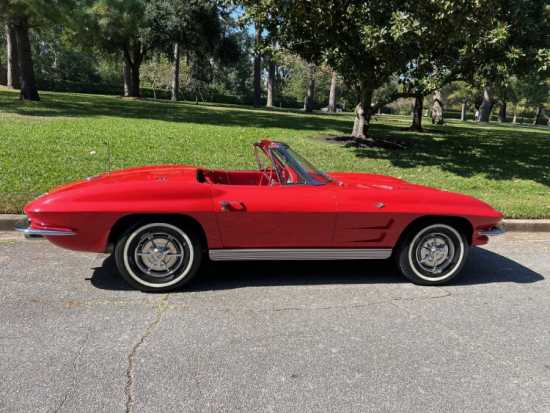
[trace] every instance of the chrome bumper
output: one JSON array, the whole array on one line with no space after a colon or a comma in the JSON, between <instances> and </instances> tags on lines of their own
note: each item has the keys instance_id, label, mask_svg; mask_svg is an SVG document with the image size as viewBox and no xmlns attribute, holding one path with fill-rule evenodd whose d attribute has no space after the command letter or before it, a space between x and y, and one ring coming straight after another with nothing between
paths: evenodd
<instances>
[{"instance_id":1,"label":"chrome bumper","mask_svg":"<svg viewBox=\"0 0 550 413\"><path fill-rule=\"evenodd\" d=\"M71 236L75 234L72 230L50 229L45 228L43 229L32 228L29 220L26 217L25 219L15 224L15 230L24 234L25 238L30 239L37 239L45 237L64 236Z\"/></svg>"},{"instance_id":2,"label":"chrome bumper","mask_svg":"<svg viewBox=\"0 0 550 413\"><path fill-rule=\"evenodd\" d=\"M479 231L480 236L481 235L488 236L497 236L502 235L505 233L505 229L502 226L498 225L486 230Z\"/></svg>"}]
</instances>

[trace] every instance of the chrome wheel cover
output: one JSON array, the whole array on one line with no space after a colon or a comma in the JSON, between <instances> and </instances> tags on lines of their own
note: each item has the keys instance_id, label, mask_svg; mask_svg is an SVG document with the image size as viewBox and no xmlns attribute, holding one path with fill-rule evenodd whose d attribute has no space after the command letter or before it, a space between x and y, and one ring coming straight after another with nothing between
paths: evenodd
<instances>
[{"instance_id":1,"label":"chrome wheel cover","mask_svg":"<svg viewBox=\"0 0 550 413\"><path fill-rule=\"evenodd\" d=\"M421 269L435 275L440 274L447 269L452 262L455 255L455 247L453 242L447 234L439 233L429 233L421 239L416 249L416 260Z\"/></svg>"},{"instance_id":2,"label":"chrome wheel cover","mask_svg":"<svg viewBox=\"0 0 550 413\"><path fill-rule=\"evenodd\" d=\"M408 252L408 258L411 268L415 275L424 280L432 282L442 281L453 276L461 266L465 256L466 248L462 237L456 229L446 224L434 224L420 230L414 237L410 244Z\"/></svg>"},{"instance_id":3,"label":"chrome wheel cover","mask_svg":"<svg viewBox=\"0 0 550 413\"><path fill-rule=\"evenodd\" d=\"M154 277L165 277L174 273L180 266L184 259L185 253L184 249L180 241L168 233L162 232L157 232L153 233L148 233L142 236L136 249L135 248L134 259L136 264L140 270Z\"/></svg>"},{"instance_id":4,"label":"chrome wheel cover","mask_svg":"<svg viewBox=\"0 0 550 413\"><path fill-rule=\"evenodd\" d=\"M123 255L124 265L130 276L137 282L148 287L159 288L168 287L177 283L187 276L190 271L195 260L195 252L190 237L181 229L171 224L165 223L150 223L135 230L127 240L124 247ZM155 244L162 247L166 244L166 248L157 248L157 252L151 240L160 238L170 242L160 241ZM137 247L129 249L138 237ZM177 233L181 238L173 236L170 231ZM165 235L157 238L157 234ZM155 273L155 268L161 269ZM177 252L173 254L173 247ZM142 277L147 276L149 280Z\"/></svg>"}]
</instances>

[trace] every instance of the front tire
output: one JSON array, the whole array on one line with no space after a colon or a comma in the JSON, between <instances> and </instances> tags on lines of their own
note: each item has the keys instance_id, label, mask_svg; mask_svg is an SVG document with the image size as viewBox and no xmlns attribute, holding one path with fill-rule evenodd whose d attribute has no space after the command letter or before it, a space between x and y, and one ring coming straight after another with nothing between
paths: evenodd
<instances>
[{"instance_id":1,"label":"front tire","mask_svg":"<svg viewBox=\"0 0 550 413\"><path fill-rule=\"evenodd\" d=\"M435 223L415 229L407 234L398 248L396 258L398 266L403 275L415 284L431 286L445 284L459 274L465 263L469 252L469 245L464 234L453 226L441 223Z\"/></svg>"},{"instance_id":2,"label":"front tire","mask_svg":"<svg viewBox=\"0 0 550 413\"><path fill-rule=\"evenodd\" d=\"M163 292L175 290L189 282L199 269L202 257L202 250L199 238L192 233L172 224L163 222L157 222L138 225L128 230L117 243L115 249L115 258L118 270L124 279L132 286L140 290L150 292Z\"/></svg>"}]
</instances>

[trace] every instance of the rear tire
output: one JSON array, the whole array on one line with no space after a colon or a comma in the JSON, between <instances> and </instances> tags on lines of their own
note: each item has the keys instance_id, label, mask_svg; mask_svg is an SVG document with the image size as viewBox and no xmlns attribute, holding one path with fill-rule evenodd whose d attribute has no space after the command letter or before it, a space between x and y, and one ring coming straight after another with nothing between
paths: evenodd
<instances>
[{"instance_id":1,"label":"rear tire","mask_svg":"<svg viewBox=\"0 0 550 413\"><path fill-rule=\"evenodd\" d=\"M416 284L430 286L445 284L458 275L466 262L469 250L469 245L464 234L455 227L442 223L433 223L415 229L406 234L399 247L395 256L398 266L402 274L412 282Z\"/></svg>"},{"instance_id":2,"label":"rear tire","mask_svg":"<svg viewBox=\"0 0 550 413\"><path fill-rule=\"evenodd\" d=\"M152 292L163 292L176 290L189 282L195 275L199 269L202 258L202 250L200 240L196 235L173 224L161 222L136 225L129 229L118 241L115 248L115 258L118 270L127 283L141 291Z\"/></svg>"}]
</instances>

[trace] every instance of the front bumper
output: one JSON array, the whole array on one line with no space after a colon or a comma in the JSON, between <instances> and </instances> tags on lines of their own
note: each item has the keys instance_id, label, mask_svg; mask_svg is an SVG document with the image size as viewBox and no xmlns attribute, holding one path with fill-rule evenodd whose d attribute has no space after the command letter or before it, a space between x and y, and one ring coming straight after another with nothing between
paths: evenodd
<instances>
[{"instance_id":1,"label":"front bumper","mask_svg":"<svg viewBox=\"0 0 550 413\"><path fill-rule=\"evenodd\" d=\"M46 237L72 236L76 234L71 230L65 229L43 228L33 228L29 219L26 218L21 221L17 222L15 226L15 230L24 234L26 239L38 239Z\"/></svg>"},{"instance_id":2,"label":"front bumper","mask_svg":"<svg viewBox=\"0 0 550 413\"><path fill-rule=\"evenodd\" d=\"M497 236L505 234L505 230L501 224L492 227L488 229L482 230L479 231L479 234L485 236Z\"/></svg>"}]
</instances>

